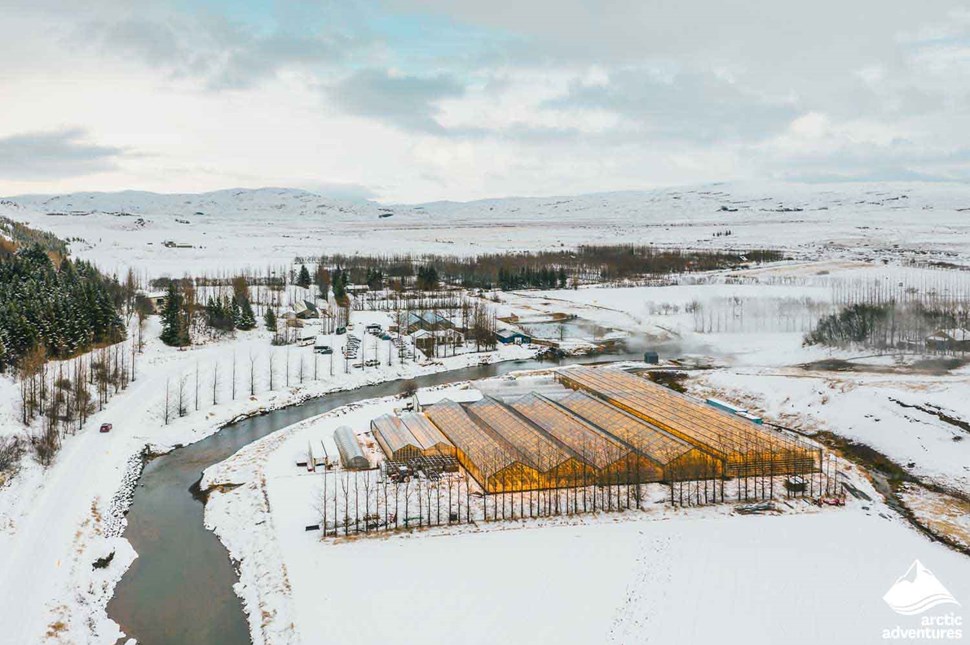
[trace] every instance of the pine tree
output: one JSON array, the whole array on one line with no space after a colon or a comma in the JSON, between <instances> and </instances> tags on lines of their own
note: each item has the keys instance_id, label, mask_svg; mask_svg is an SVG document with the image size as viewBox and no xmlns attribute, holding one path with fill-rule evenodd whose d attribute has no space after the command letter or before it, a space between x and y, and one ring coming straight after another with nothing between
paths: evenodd
<instances>
[{"instance_id":1,"label":"pine tree","mask_svg":"<svg viewBox=\"0 0 970 645\"><path fill-rule=\"evenodd\" d=\"M299 287L308 288L311 284L311 278L308 270L306 265L301 265L298 277L296 283Z\"/></svg>"},{"instance_id":2,"label":"pine tree","mask_svg":"<svg viewBox=\"0 0 970 645\"><path fill-rule=\"evenodd\" d=\"M249 301L246 297L240 301L234 299L234 318L236 328L246 331L255 328L256 324L255 316Z\"/></svg>"},{"instance_id":3,"label":"pine tree","mask_svg":"<svg viewBox=\"0 0 970 645\"><path fill-rule=\"evenodd\" d=\"M271 331L276 333L277 329L277 318L272 308L273 307L266 307L263 318L267 330Z\"/></svg>"},{"instance_id":4,"label":"pine tree","mask_svg":"<svg viewBox=\"0 0 970 645\"><path fill-rule=\"evenodd\" d=\"M331 284L334 296L338 301L343 299L346 295L346 288L347 282L346 273L337 266L332 275Z\"/></svg>"},{"instance_id":5,"label":"pine tree","mask_svg":"<svg viewBox=\"0 0 970 645\"><path fill-rule=\"evenodd\" d=\"M230 304L225 297L215 298L210 296L205 307L206 322L209 327L214 330L224 332L230 332L235 329L235 322Z\"/></svg>"},{"instance_id":6,"label":"pine tree","mask_svg":"<svg viewBox=\"0 0 970 645\"><path fill-rule=\"evenodd\" d=\"M102 274L90 264L65 258L54 263L41 247L33 246L0 258L0 337L3 347L0 357L0 369L15 362L42 344L50 358L63 359L85 350L95 343L114 343L125 338L125 329L118 310L120 287L117 282Z\"/></svg>"},{"instance_id":7,"label":"pine tree","mask_svg":"<svg viewBox=\"0 0 970 645\"><path fill-rule=\"evenodd\" d=\"M166 345L181 347L190 345L189 326L184 314L183 297L178 282L173 280L169 282L165 303L161 316L162 328L160 338Z\"/></svg>"}]
</instances>

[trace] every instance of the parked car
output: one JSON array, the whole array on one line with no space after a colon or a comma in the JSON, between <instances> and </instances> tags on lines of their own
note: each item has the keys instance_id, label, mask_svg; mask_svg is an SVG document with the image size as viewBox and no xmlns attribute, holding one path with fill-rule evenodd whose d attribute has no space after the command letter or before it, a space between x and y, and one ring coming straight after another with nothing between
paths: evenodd
<instances>
[{"instance_id":1,"label":"parked car","mask_svg":"<svg viewBox=\"0 0 970 645\"><path fill-rule=\"evenodd\" d=\"M102 423L99 432L102 433L107 433L111 431L113 427L111 423Z\"/></svg>"},{"instance_id":2,"label":"parked car","mask_svg":"<svg viewBox=\"0 0 970 645\"><path fill-rule=\"evenodd\" d=\"M376 367L380 366L380 361L376 359L368 359L365 363L366 368L367 367Z\"/></svg>"},{"instance_id":3,"label":"parked car","mask_svg":"<svg viewBox=\"0 0 970 645\"><path fill-rule=\"evenodd\" d=\"M347 333L347 328L345 327L337 327L335 331L336 335L342 335Z\"/></svg>"},{"instance_id":4,"label":"parked car","mask_svg":"<svg viewBox=\"0 0 970 645\"><path fill-rule=\"evenodd\" d=\"M318 354L322 354L326 355L329 354L333 354L333 349L329 346L316 346L314 351Z\"/></svg>"}]
</instances>

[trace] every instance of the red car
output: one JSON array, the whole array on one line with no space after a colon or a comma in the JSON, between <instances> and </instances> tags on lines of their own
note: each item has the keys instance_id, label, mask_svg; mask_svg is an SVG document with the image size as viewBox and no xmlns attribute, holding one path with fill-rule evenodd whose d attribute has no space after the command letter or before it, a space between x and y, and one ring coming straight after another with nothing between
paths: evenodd
<instances>
[{"instance_id":1,"label":"red car","mask_svg":"<svg viewBox=\"0 0 970 645\"><path fill-rule=\"evenodd\" d=\"M107 433L111 431L113 427L111 423L103 423L100 427L100 432L103 433Z\"/></svg>"}]
</instances>

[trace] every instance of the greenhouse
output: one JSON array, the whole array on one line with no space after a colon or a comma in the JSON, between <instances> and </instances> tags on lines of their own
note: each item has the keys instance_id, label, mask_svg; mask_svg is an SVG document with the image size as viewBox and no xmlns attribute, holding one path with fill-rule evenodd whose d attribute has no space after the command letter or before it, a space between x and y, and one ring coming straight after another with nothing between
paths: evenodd
<instances>
[{"instance_id":1,"label":"greenhouse","mask_svg":"<svg viewBox=\"0 0 970 645\"><path fill-rule=\"evenodd\" d=\"M720 476L723 472L723 462L689 443L603 401L582 392L574 392L556 401L559 406L582 418L588 423L640 454L661 472L660 480L671 481L691 479L703 479Z\"/></svg>"},{"instance_id":2,"label":"greenhouse","mask_svg":"<svg viewBox=\"0 0 970 645\"><path fill-rule=\"evenodd\" d=\"M500 439L512 446L522 457L523 462L534 467L539 474L539 488L550 488L578 485L582 483L596 481L596 469L585 463L546 434L501 403L490 397L485 397L479 401L466 406L466 410L480 421L481 425Z\"/></svg>"},{"instance_id":3,"label":"greenhouse","mask_svg":"<svg viewBox=\"0 0 970 645\"><path fill-rule=\"evenodd\" d=\"M389 459L395 461L405 461L421 456L421 448L417 441L400 417L386 414L371 421L371 429L378 444Z\"/></svg>"},{"instance_id":4,"label":"greenhouse","mask_svg":"<svg viewBox=\"0 0 970 645\"><path fill-rule=\"evenodd\" d=\"M449 456L455 456L455 447L429 419L423 413L404 413L399 417L416 441L423 456L432 456L436 455Z\"/></svg>"},{"instance_id":5,"label":"greenhouse","mask_svg":"<svg viewBox=\"0 0 970 645\"><path fill-rule=\"evenodd\" d=\"M437 455L446 456L455 456L455 448L442 433L422 413L406 413L399 416L386 414L371 421L371 428L378 444L388 458L393 461L407 461L424 456L428 457Z\"/></svg>"},{"instance_id":6,"label":"greenhouse","mask_svg":"<svg viewBox=\"0 0 970 645\"><path fill-rule=\"evenodd\" d=\"M817 469L817 450L802 442L768 430L756 424L649 381L644 378L618 370L575 367L558 372L558 378L563 384L574 389L584 390L662 430L691 444L724 464L726 476L765 475L778 475L810 472Z\"/></svg>"},{"instance_id":7,"label":"greenhouse","mask_svg":"<svg viewBox=\"0 0 970 645\"><path fill-rule=\"evenodd\" d=\"M476 419L472 418L460 404L446 399L426 409L426 415L454 445L458 461L486 492L490 493L519 491L538 487L540 479L538 471L530 464L526 463L522 456L513 447L484 429Z\"/></svg>"},{"instance_id":8,"label":"greenhouse","mask_svg":"<svg viewBox=\"0 0 970 645\"><path fill-rule=\"evenodd\" d=\"M663 480L663 469L657 464L592 424L540 394L531 393L511 403L510 407L569 449L597 471L597 480L601 483L631 483Z\"/></svg>"},{"instance_id":9,"label":"greenhouse","mask_svg":"<svg viewBox=\"0 0 970 645\"><path fill-rule=\"evenodd\" d=\"M348 469L360 470L370 468L370 463L365 455L357 437L353 430L347 426L339 426L334 433L334 440L337 446L343 466Z\"/></svg>"}]
</instances>

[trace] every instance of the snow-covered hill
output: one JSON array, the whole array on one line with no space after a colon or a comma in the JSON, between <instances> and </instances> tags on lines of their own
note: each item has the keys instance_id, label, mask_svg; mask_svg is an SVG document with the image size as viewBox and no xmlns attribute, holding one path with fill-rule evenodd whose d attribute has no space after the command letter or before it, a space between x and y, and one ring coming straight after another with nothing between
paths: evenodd
<instances>
[{"instance_id":1,"label":"snow-covered hill","mask_svg":"<svg viewBox=\"0 0 970 645\"><path fill-rule=\"evenodd\" d=\"M960 255L970 251L970 186L963 184L903 183L814 185L774 183L716 185L548 198L501 198L463 203L441 202L413 205L384 205L366 201L343 201L292 188L237 189L198 194L163 194L132 192L11 197L0 202L0 213L73 240L71 250L111 271L133 265L154 274L247 267L261 268L320 253L438 253L461 254L571 246L579 244L630 242L699 247L777 247L795 254L863 257L916 257L961 264Z\"/></svg>"},{"instance_id":2,"label":"snow-covered hill","mask_svg":"<svg viewBox=\"0 0 970 645\"><path fill-rule=\"evenodd\" d=\"M366 201L352 202L331 199L304 190L281 188L261 188L257 189L229 189L197 194L163 194L141 191L125 191L112 193L86 192L57 195L30 195L8 198L11 203L53 215L79 215L101 213L123 216L132 215L195 217L216 216L239 213L260 214L278 212L295 215L324 212L376 214L376 206Z\"/></svg>"}]
</instances>

